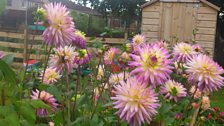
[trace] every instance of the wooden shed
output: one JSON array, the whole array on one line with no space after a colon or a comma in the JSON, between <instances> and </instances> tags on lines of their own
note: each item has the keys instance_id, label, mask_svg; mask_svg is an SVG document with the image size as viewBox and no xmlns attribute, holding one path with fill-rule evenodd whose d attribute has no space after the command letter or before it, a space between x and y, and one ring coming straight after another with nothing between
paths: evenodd
<instances>
[{"instance_id":1,"label":"wooden shed","mask_svg":"<svg viewBox=\"0 0 224 126\"><path fill-rule=\"evenodd\" d=\"M145 35L149 42L160 39L168 41L173 44L178 41L192 41L193 38L196 42L206 48L206 50L210 52L211 56L213 56L214 52L215 37L216 29L217 15L220 9L220 8L209 2L205 0L152 0L142 5L142 25L141 29L143 34ZM194 38L193 31L197 32Z\"/></svg>"}]
</instances>

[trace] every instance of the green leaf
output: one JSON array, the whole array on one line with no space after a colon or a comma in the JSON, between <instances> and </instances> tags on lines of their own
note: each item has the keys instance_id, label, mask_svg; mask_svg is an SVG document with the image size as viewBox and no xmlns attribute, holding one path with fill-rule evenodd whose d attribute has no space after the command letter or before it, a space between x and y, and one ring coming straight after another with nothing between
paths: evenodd
<instances>
[{"instance_id":1,"label":"green leaf","mask_svg":"<svg viewBox=\"0 0 224 126\"><path fill-rule=\"evenodd\" d=\"M0 69L6 82L13 84L17 83L16 82L16 77L15 72L11 69L9 65L4 62L4 61L0 59Z\"/></svg>"},{"instance_id":2,"label":"green leaf","mask_svg":"<svg viewBox=\"0 0 224 126\"><path fill-rule=\"evenodd\" d=\"M4 61L8 64L11 64L12 63L14 58L13 54L7 54L9 55L5 55L2 59Z\"/></svg>"},{"instance_id":3,"label":"green leaf","mask_svg":"<svg viewBox=\"0 0 224 126\"><path fill-rule=\"evenodd\" d=\"M14 109L14 106L13 105L9 105L7 106L0 106L0 117L4 117L1 119L0 120L0 126L19 126L19 120L17 114Z\"/></svg>"},{"instance_id":4,"label":"green leaf","mask_svg":"<svg viewBox=\"0 0 224 126\"><path fill-rule=\"evenodd\" d=\"M62 100L62 92L58 90L59 89L55 86L53 85L49 87L45 90L54 96L59 102Z\"/></svg>"},{"instance_id":5,"label":"green leaf","mask_svg":"<svg viewBox=\"0 0 224 126\"><path fill-rule=\"evenodd\" d=\"M27 120L30 124L34 124L36 119L35 110L36 109L32 109L34 108L28 104L21 104L23 105L19 106L19 108L18 112L22 115L25 120L26 118L26 122Z\"/></svg>"},{"instance_id":6,"label":"green leaf","mask_svg":"<svg viewBox=\"0 0 224 126\"><path fill-rule=\"evenodd\" d=\"M50 106L44 103L43 101L39 100L31 100L30 102L31 104L35 109L42 108L50 110Z\"/></svg>"}]
</instances>

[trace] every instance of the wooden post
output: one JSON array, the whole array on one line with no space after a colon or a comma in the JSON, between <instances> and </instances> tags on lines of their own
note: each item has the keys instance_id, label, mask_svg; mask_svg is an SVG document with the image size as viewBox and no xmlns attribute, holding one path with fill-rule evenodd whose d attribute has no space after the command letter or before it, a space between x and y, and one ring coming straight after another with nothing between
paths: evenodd
<instances>
[{"instance_id":1,"label":"wooden post","mask_svg":"<svg viewBox=\"0 0 224 126\"><path fill-rule=\"evenodd\" d=\"M27 28L25 28L24 31L24 61L25 63L28 59L27 58L27 49L28 45L27 47L28 43L27 44L28 37Z\"/></svg>"},{"instance_id":2,"label":"wooden post","mask_svg":"<svg viewBox=\"0 0 224 126\"><path fill-rule=\"evenodd\" d=\"M127 40L128 38L128 34L129 33L125 32L124 39Z\"/></svg>"}]
</instances>

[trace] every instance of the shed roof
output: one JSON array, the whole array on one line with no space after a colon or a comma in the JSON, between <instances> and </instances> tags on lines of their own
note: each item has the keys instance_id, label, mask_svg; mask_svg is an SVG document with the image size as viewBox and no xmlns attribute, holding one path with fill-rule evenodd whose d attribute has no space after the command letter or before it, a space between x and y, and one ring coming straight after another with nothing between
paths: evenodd
<instances>
[{"instance_id":1,"label":"shed roof","mask_svg":"<svg viewBox=\"0 0 224 126\"><path fill-rule=\"evenodd\" d=\"M205 4L218 11L221 9L217 6L211 3L206 0L152 0L142 5L141 8L144 8L148 6L152 5L152 4L160 1L161 2L177 2L188 3L192 3L201 2Z\"/></svg>"}]
</instances>

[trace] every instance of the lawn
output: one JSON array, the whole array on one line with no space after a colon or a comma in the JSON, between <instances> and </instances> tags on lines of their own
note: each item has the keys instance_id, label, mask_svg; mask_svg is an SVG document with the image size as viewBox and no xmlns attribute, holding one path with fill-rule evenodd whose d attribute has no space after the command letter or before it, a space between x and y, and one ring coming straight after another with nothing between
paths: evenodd
<instances>
[{"instance_id":1,"label":"lawn","mask_svg":"<svg viewBox=\"0 0 224 126\"><path fill-rule=\"evenodd\" d=\"M221 111L224 111L224 89L220 90L218 92L214 92L211 96L211 106L214 107L220 107Z\"/></svg>"}]
</instances>

